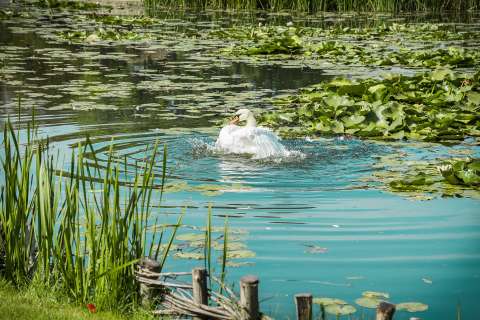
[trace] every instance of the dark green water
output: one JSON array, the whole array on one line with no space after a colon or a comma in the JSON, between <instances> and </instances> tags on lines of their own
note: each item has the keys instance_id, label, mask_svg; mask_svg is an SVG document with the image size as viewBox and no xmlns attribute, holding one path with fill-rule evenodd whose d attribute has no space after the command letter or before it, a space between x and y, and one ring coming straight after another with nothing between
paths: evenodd
<instances>
[{"instance_id":1,"label":"dark green water","mask_svg":"<svg viewBox=\"0 0 480 320\"><path fill-rule=\"evenodd\" d=\"M232 260L239 266L229 268L228 280L235 283L242 275L251 273L259 276L263 310L277 319L294 318L293 294L301 292L343 299L352 304L366 290L389 292L392 303L419 301L429 305L429 310L416 315L424 319L455 319L457 303L461 303L463 319L477 319L476 303L480 297L480 215L478 198L445 198L435 195L432 200L420 201L384 192L381 183L365 186L364 179L384 170L378 157L397 156L407 160L427 160L464 154L480 156L478 141L470 140L455 146L409 142L383 143L335 138L284 140L288 148L302 151L307 157L280 163L263 162L212 153L207 146L214 144L222 120L239 107L247 107L259 111L272 107L268 99L341 74L352 76L375 75L386 69L328 65L315 67L234 61L209 54L226 41L199 37L198 33L227 25L256 22L286 23L291 17L181 13L164 15L162 22L147 28L156 38L152 40L88 45L64 43L54 35L59 30L91 28L91 21L76 15L56 12L50 17L46 12L31 9L30 15L0 20L0 100L1 122L8 116L17 119L19 95L21 103L18 125L27 123L34 108L41 135L50 137L53 149L66 156L88 133L94 140L94 146L100 161L106 161L108 146L113 143L118 159L127 159L130 174L151 150L147 148L157 140L168 145L169 155L170 190L158 213L164 223L174 221L183 207L188 206L185 222L189 227L182 233L199 233L198 228L205 226L207 207L212 206L215 226L222 227L226 216L239 242L247 247L248 258ZM351 24L374 24L379 19L390 21L390 17L328 15L320 18L294 17L295 23L312 25ZM470 30L479 30L478 15L462 17L426 16L416 18L426 21L450 21ZM204 262L171 258L169 266L172 270L183 271ZM408 319L412 314L400 311L395 319ZM357 307L359 314L371 315L373 311ZM478 46L471 42L457 42L458 46ZM412 17L395 17L396 21L412 20ZM407 73L414 71L395 67L395 71Z\"/></svg>"}]
</instances>

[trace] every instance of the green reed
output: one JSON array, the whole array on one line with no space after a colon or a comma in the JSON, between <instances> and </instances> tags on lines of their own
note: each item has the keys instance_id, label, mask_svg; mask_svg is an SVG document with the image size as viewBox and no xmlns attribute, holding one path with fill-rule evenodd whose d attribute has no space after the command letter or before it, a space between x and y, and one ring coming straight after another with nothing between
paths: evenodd
<instances>
[{"instance_id":1,"label":"green reed","mask_svg":"<svg viewBox=\"0 0 480 320\"><path fill-rule=\"evenodd\" d=\"M48 141L44 143L34 140L34 129L27 128L27 141L24 146L20 144L20 129L16 133L8 120L3 131L3 141L0 153L3 176L0 175L0 258L4 265L0 267L0 275L18 285L28 284L35 277L58 288L80 303L91 302L102 308L122 308L136 302L138 289L135 280L135 263L144 255L159 257L165 226L158 234L157 219L152 231L150 224L152 213L152 199L157 198L161 201L166 174L166 147L163 153L162 170L157 178L153 170L158 158L158 143L153 147L153 154L144 164L142 172L136 174L132 181L121 181L122 166L114 162L114 151L111 145L107 163L102 178L92 144L88 138L84 144L78 144L77 153L72 151L68 172L57 171L58 158L49 154ZM163 248L161 264L165 264L173 240L182 220L183 213L172 229L168 245ZM158 179L162 180L160 186L154 184ZM147 240L148 234L153 231L153 236ZM101 186L98 194L95 188Z\"/></svg>"},{"instance_id":2,"label":"green reed","mask_svg":"<svg viewBox=\"0 0 480 320\"><path fill-rule=\"evenodd\" d=\"M435 11L452 10L459 11L480 9L480 0L453 0L449 1L439 0L370 0L366 1L354 0L143 0L145 6L149 8L171 7L178 8L212 9L243 10L253 10L260 9L277 11L290 10L304 12L336 11L343 12L349 11L366 12L388 12L411 11Z\"/></svg>"}]
</instances>

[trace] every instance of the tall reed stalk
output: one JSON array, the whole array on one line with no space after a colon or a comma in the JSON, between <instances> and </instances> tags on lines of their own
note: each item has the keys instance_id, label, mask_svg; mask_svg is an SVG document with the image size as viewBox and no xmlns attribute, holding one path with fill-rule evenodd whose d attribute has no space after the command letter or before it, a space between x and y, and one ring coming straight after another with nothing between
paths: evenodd
<instances>
[{"instance_id":1,"label":"tall reed stalk","mask_svg":"<svg viewBox=\"0 0 480 320\"><path fill-rule=\"evenodd\" d=\"M153 237L148 238L148 231L151 220L152 199L157 197L161 201L166 173L166 148L164 148L161 177L156 177L153 169L158 159L158 144L154 145L153 154L145 163L142 172L136 174L132 181L121 181L121 166L113 162L113 149L111 145L108 159L101 183L99 183L100 169L85 158L86 150L97 164L93 146L88 138L83 145L79 144L77 155L72 151L68 173L57 172L58 160L49 154L48 145L35 141L32 128L27 128L27 141L24 146L20 146L19 137L8 120L3 131L3 142L0 154L3 177L0 173L0 255L3 261L0 272L3 277L16 284L29 283L33 277L38 277L46 283L54 284L78 302L93 302L104 308L118 308L136 302L138 289L135 280L135 263L144 255L163 255L160 263L164 264L183 214L172 230L168 244L161 253L159 250L163 236L163 228L159 237L155 226ZM156 246L148 245L148 241L155 242ZM96 190L100 185L101 191L98 196ZM154 184L159 178L161 186Z\"/></svg>"},{"instance_id":2,"label":"tall reed stalk","mask_svg":"<svg viewBox=\"0 0 480 320\"><path fill-rule=\"evenodd\" d=\"M287 10L306 12L332 11L347 12L345 11L380 12L419 11L433 11L452 10L459 11L480 9L480 0L452 0L448 1L440 0L367 0L369 1L359 0L143 0L144 5L150 9L154 7L186 8L205 9L224 9L247 10L263 9L276 11Z\"/></svg>"}]
</instances>

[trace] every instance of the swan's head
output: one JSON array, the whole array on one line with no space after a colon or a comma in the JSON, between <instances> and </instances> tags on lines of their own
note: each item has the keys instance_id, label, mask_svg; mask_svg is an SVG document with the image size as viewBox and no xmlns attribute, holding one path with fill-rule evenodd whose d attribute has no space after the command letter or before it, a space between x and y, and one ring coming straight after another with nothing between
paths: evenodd
<instances>
[{"instance_id":1,"label":"swan's head","mask_svg":"<svg viewBox=\"0 0 480 320\"><path fill-rule=\"evenodd\" d=\"M256 121L252 112L248 109L243 108L245 109L240 109L236 112L234 117L232 121L229 123L234 124L236 124L241 121L246 121L246 126L256 126Z\"/></svg>"},{"instance_id":2,"label":"swan's head","mask_svg":"<svg viewBox=\"0 0 480 320\"><path fill-rule=\"evenodd\" d=\"M248 109L240 109L234 114L239 117L239 121L246 121L250 118L254 118L253 113Z\"/></svg>"}]
</instances>

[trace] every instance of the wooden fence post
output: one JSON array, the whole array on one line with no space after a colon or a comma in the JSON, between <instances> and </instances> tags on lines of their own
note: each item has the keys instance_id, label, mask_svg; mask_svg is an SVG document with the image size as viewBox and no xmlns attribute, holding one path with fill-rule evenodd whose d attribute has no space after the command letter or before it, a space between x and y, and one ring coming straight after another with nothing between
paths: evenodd
<instances>
[{"instance_id":1,"label":"wooden fence post","mask_svg":"<svg viewBox=\"0 0 480 320\"><path fill-rule=\"evenodd\" d=\"M196 268L192 270L192 276L193 298L194 302L199 304L208 305L207 277L207 273L206 269L202 268ZM204 317L195 317L192 319L207 319Z\"/></svg>"},{"instance_id":2,"label":"wooden fence post","mask_svg":"<svg viewBox=\"0 0 480 320\"><path fill-rule=\"evenodd\" d=\"M313 299L312 294L306 293L301 293L303 294L299 294L295 295L296 312L297 316L297 320L311 320L312 318L312 303Z\"/></svg>"},{"instance_id":3,"label":"wooden fence post","mask_svg":"<svg viewBox=\"0 0 480 320\"><path fill-rule=\"evenodd\" d=\"M382 302L377 306L376 315L376 320L392 320L395 312L395 305L387 302Z\"/></svg>"},{"instance_id":4,"label":"wooden fence post","mask_svg":"<svg viewBox=\"0 0 480 320\"><path fill-rule=\"evenodd\" d=\"M259 306L258 295L258 287L259 281L258 277L252 275L248 275L241 278L240 283L240 303L247 313L248 318L244 320L259 320L260 318Z\"/></svg>"},{"instance_id":5,"label":"wooden fence post","mask_svg":"<svg viewBox=\"0 0 480 320\"><path fill-rule=\"evenodd\" d=\"M140 294L142 305L148 307L152 305L156 297L159 293L159 289L144 283L140 283ZM155 260L151 259L147 257L143 257L140 261L139 265L141 269L157 273L161 272L161 266L159 262ZM159 277L155 276L144 276L143 277L156 280Z\"/></svg>"}]
</instances>

